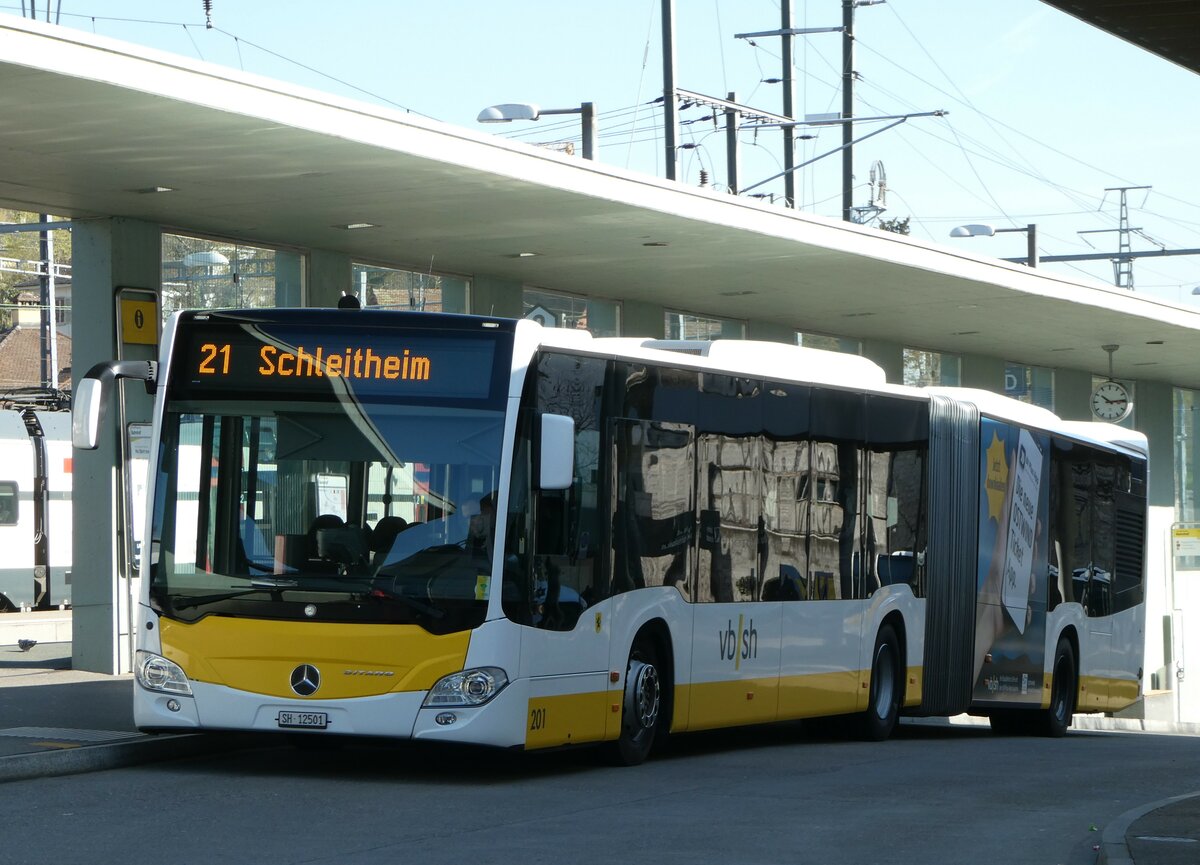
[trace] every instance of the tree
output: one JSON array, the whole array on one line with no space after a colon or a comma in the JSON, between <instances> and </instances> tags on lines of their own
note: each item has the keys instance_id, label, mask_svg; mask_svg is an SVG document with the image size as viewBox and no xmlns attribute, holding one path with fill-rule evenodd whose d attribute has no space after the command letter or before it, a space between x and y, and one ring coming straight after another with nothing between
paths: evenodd
<instances>
[{"instance_id":1,"label":"tree","mask_svg":"<svg viewBox=\"0 0 1200 865\"><path fill-rule=\"evenodd\" d=\"M885 231L901 234L906 236L910 234L910 217L898 218L880 220L879 224L879 228Z\"/></svg>"}]
</instances>

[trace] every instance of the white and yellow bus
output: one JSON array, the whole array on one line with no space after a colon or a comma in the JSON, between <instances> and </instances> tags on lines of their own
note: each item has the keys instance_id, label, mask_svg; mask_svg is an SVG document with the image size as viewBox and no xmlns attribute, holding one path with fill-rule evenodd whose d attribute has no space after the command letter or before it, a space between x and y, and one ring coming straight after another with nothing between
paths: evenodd
<instances>
[{"instance_id":1,"label":"white and yellow bus","mask_svg":"<svg viewBox=\"0 0 1200 865\"><path fill-rule=\"evenodd\" d=\"M866 359L776 344L602 339L524 321L364 310L181 312L167 325L160 362L98 364L76 391L76 444L95 446L107 384L120 376L157 379L152 474L136 659L135 718L143 731L258 730L396 737L532 749L600 742L619 763L639 763L669 733L849 714L866 739L889 737L899 716L987 715L999 731L1063 735L1075 711L1113 711L1138 699L1142 674L1147 448L1142 435L1111 425L1063 422L1047 411L982 391L900 388Z\"/></svg>"}]
</instances>

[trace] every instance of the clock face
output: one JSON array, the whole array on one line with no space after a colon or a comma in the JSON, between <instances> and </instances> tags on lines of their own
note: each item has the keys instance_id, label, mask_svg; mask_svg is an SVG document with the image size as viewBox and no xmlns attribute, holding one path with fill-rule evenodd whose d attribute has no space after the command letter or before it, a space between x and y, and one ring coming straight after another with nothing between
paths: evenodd
<instances>
[{"instance_id":1,"label":"clock face","mask_svg":"<svg viewBox=\"0 0 1200 865\"><path fill-rule=\"evenodd\" d=\"M1127 389L1120 383L1112 380L1101 383L1094 389L1091 400L1091 407L1093 415L1100 420L1112 422L1118 422L1126 417L1132 409L1132 404Z\"/></svg>"}]
</instances>

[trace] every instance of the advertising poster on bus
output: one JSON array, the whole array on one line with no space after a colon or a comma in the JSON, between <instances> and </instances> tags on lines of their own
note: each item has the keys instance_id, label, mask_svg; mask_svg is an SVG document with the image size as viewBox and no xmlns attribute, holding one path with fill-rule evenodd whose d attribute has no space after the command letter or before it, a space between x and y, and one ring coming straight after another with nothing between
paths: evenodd
<instances>
[{"instance_id":1,"label":"advertising poster on bus","mask_svg":"<svg viewBox=\"0 0 1200 865\"><path fill-rule=\"evenodd\" d=\"M985 418L981 424L980 522L975 660L975 702L1041 703L1042 696L1048 561L1049 441L1046 436Z\"/></svg>"}]
</instances>

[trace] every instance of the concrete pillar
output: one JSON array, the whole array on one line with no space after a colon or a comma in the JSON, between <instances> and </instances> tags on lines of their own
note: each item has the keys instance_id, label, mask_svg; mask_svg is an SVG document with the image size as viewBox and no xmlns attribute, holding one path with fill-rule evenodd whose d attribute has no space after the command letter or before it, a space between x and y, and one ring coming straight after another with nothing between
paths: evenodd
<instances>
[{"instance_id":1,"label":"concrete pillar","mask_svg":"<svg viewBox=\"0 0 1200 865\"><path fill-rule=\"evenodd\" d=\"M1154 381L1137 381L1134 392L1134 412L1136 428L1147 436L1149 442L1151 471L1148 497L1150 505L1175 508L1175 452L1173 390L1169 383Z\"/></svg>"},{"instance_id":2,"label":"concrete pillar","mask_svg":"<svg viewBox=\"0 0 1200 865\"><path fill-rule=\"evenodd\" d=\"M477 276L472 282L471 293L471 312L476 315L512 318L520 318L524 315L522 298L523 286L519 283L493 278Z\"/></svg>"},{"instance_id":3,"label":"concrete pillar","mask_svg":"<svg viewBox=\"0 0 1200 865\"><path fill-rule=\"evenodd\" d=\"M465 313L469 310L468 281L458 277L442 277L441 281L442 301L442 312Z\"/></svg>"},{"instance_id":4,"label":"concrete pillar","mask_svg":"<svg viewBox=\"0 0 1200 865\"><path fill-rule=\"evenodd\" d=\"M1177 689L1180 683L1174 679L1174 660L1188 660L1174 658L1174 637L1172 633L1173 603L1182 610L1189 606L1186 595L1178 592L1178 581L1172 589L1173 569L1171 529L1176 517L1175 504L1175 427L1172 385L1163 382L1137 381L1134 387L1134 426L1148 437L1150 470L1148 496L1150 515L1147 531L1148 565L1145 579L1146 593L1146 640L1145 647L1146 687L1150 690L1153 681L1162 689ZM1152 705L1148 699L1146 717L1150 716ZM1188 643L1184 642L1175 644L1186 650ZM1194 720L1181 713L1179 720ZM1176 700L1184 692L1181 688L1176 695ZM1178 627L1181 623L1177 618L1173 626ZM1183 614L1184 622L1191 610Z\"/></svg>"},{"instance_id":5,"label":"concrete pillar","mask_svg":"<svg viewBox=\"0 0 1200 865\"><path fill-rule=\"evenodd\" d=\"M352 261L350 255L322 250L312 250L310 254L310 270L307 295L304 305L308 307L332 308L336 306L343 293L352 293Z\"/></svg>"},{"instance_id":6,"label":"concrete pillar","mask_svg":"<svg viewBox=\"0 0 1200 865\"><path fill-rule=\"evenodd\" d=\"M796 330L792 327L771 322L752 320L747 323L746 334L746 339L778 342L792 345L796 345Z\"/></svg>"},{"instance_id":7,"label":"concrete pillar","mask_svg":"<svg viewBox=\"0 0 1200 865\"><path fill-rule=\"evenodd\" d=\"M622 335L658 339L665 338L665 310L661 305L639 301L625 300L623 306Z\"/></svg>"},{"instance_id":8,"label":"concrete pillar","mask_svg":"<svg viewBox=\"0 0 1200 865\"><path fill-rule=\"evenodd\" d=\"M74 535L72 545L73 667L79 670L115 674L131 670L127 600L136 593L125 572L125 526L122 520L120 437L121 412L115 399L108 407L99 447L94 451L78 451L74 454L72 505ZM122 287L135 287L159 293L161 278L161 231L157 225L121 218L75 221L72 242L73 302L73 382L77 382L93 364L117 358L115 292ZM122 385L126 424L150 422L153 402L139 381ZM124 346L124 358L152 357L154 346Z\"/></svg>"},{"instance_id":9,"label":"concrete pillar","mask_svg":"<svg viewBox=\"0 0 1200 865\"><path fill-rule=\"evenodd\" d=\"M993 357L967 354L961 356L961 386L980 389L1003 394L1004 390L1004 380L1006 364L1004 360Z\"/></svg>"},{"instance_id":10,"label":"concrete pillar","mask_svg":"<svg viewBox=\"0 0 1200 865\"><path fill-rule=\"evenodd\" d=\"M1055 369L1054 391L1055 413L1060 417L1067 420L1094 420L1091 414L1090 401L1092 385L1090 372L1071 369Z\"/></svg>"},{"instance_id":11,"label":"concrete pillar","mask_svg":"<svg viewBox=\"0 0 1200 865\"><path fill-rule=\"evenodd\" d=\"M300 307L303 303L303 275L304 265L303 256L299 253L278 249L275 254L275 307Z\"/></svg>"},{"instance_id":12,"label":"concrete pillar","mask_svg":"<svg viewBox=\"0 0 1200 865\"><path fill-rule=\"evenodd\" d=\"M903 344L883 340L865 339L862 342L862 355L873 361L883 368L888 382L894 384L902 384L904 380Z\"/></svg>"}]
</instances>

